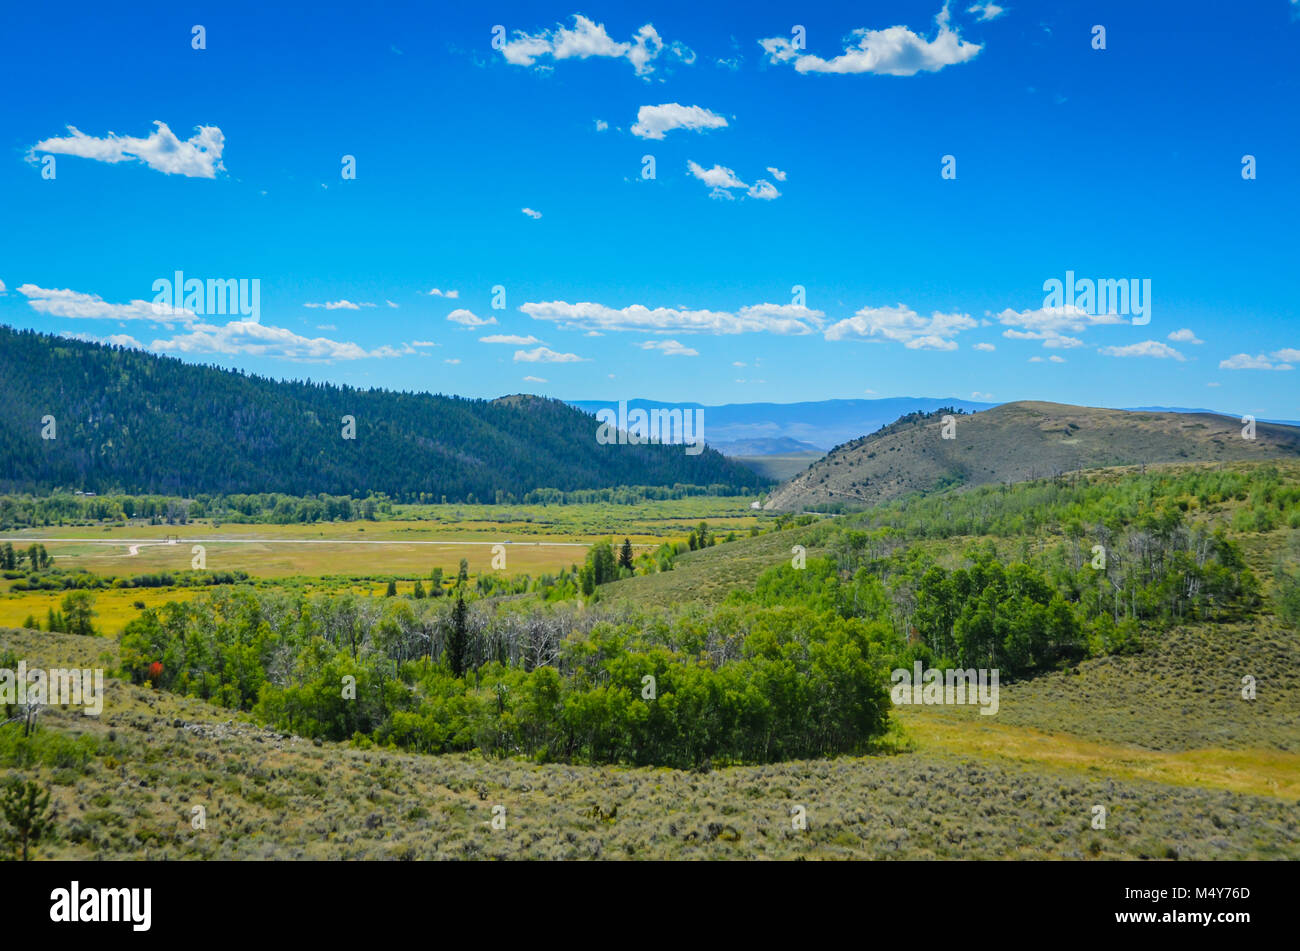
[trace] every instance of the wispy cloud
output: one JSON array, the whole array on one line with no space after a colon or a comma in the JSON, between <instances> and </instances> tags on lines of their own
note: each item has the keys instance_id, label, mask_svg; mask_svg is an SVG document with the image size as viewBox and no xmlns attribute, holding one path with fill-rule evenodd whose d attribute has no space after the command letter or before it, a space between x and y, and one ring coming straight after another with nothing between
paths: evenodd
<instances>
[{"instance_id":1,"label":"wispy cloud","mask_svg":"<svg viewBox=\"0 0 1300 951\"><path fill-rule=\"evenodd\" d=\"M469 310L458 308L447 315L446 320L468 327L479 327L498 324L495 317L480 318Z\"/></svg>"},{"instance_id":2,"label":"wispy cloud","mask_svg":"<svg viewBox=\"0 0 1300 951\"><path fill-rule=\"evenodd\" d=\"M688 347L673 339L668 340L648 341L639 344L640 348L646 350L658 350L668 356L698 356L699 352L692 348Z\"/></svg>"},{"instance_id":3,"label":"wispy cloud","mask_svg":"<svg viewBox=\"0 0 1300 951\"><path fill-rule=\"evenodd\" d=\"M384 345L369 351L357 343L338 341L323 337L307 338L287 329L245 320L220 325L198 324L189 328L189 332L166 339L155 340L149 345L152 350L172 353L238 355L275 358L299 362L328 362L369 358L386 358L410 354L415 352L409 343L395 347Z\"/></svg>"},{"instance_id":4,"label":"wispy cloud","mask_svg":"<svg viewBox=\"0 0 1300 951\"><path fill-rule=\"evenodd\" d=\"M638 304L617 308L591 302L572 303L554 301L525 303L519 309L534 319L553 322L565 329L604 331L647 331L667 333L684 333L735 334L751 332L766 332L787 335L811 334L823 324L823 312L796 305L763 304L746 306L734 312L660 307L650 308Z\"/></svg>"},{"instance_id":5,"label":"wispy cloud","mask_svg":"<svg viewBox=\"0 0 1300 951\"><path fill-rule=\"evenodd\" d=\"M1254 356L1244 353L1240 353L1223 360L1219 364L1219 369L1236 370L1271 370L1284 371L1293 369L1292 361L1300 359L1300 350L1292 349L1284 349L1269 355L1261 354Z\"/></svg>"},{"instance_id":6,"label":"wispy cloud","mask_svg":"<svg viewBox=\"0 0 1300 951\"><path fill-rule=\"evenodd\" d=\"M976 14L978 22L987 22L998 18L1006 12L1004 8L992 2L975 3L967 9L968 13Z\"/></svg>"},{"instance_id":7,"label":"wispy cloud","mask_svg":"<svg viewBox=\"0 0 1300 951\"><path fill-rule=\"evenodd\" d=\"M303 304L304 307L316 309L321 308L328 310L357 310L361 308L369 308L377 306L373 303L355 303L345 299L336 301L320 303L316 302L310 302Z\"/></svg>"},{"instance_id":8,"label":"wispy cloud","mask_svg":"<svg viewBox=\"0 0 1300 951\"><path fill-rule=\"evenodd\" d=\"M563 363L580 362L584 359L573 353L562 353L554 351L546 347L537 347L531 350L520 350L515 352L513 360L517 362L550 363Z\"/></svg>"},{"instance_id":9,"label":"wispy cloud","mask_svg":"<svg viewBox=\"0 0 1300 951\"><path fill-rule=\"evenodd\" d=\"M901 303L891 307L864 307L852 317L840 321L827 328L825 335L827 340L864 339L878 338L901 343L909 349L934 350L956 350L958 345L954 337L961 332L978 327L978 321L966 314L933 312L931 316L925 318Z\"/></svg>"},{"instance_id":10,"label":"wispy cloud","mask_svg":"<svg viewBox=\"0 0 1300 951\"><path fill-rule=\"evenodd\" d=\"M684 106L675 102L658 105L644 105L639 108L636 123L632 125L630 131L636 136L647 139L662 140L667 132L677 129L698 131L727 127L726 118L698 105Z\"/></svg>"},{"instance_id":11,"label":"wispy cloud","mask_svg":"<svg viewBox=\"0 0 1300 951\"><path fill-rule=\"evenodd\" d=\"M520 209L523 214L535 220L543 217L542 213L528 207L524 207Z\"/></svg>"},{"instance_id":12,"label":"wispy cloud","mask_svg":"<svg viewBox=\"0 0 1300 951\"><path fill-rule=\"evenodd\" d=\"M1098 352L1103 355L1118 357L1148 357L1162 359L1173 359L1181 362L1186 359L1182 353L1162 342L1151 340L1119 346L1107 346L1099 348Z\"/></svg>"},{"instance_id":13,"label":"wispy cloud","mask_svg":"<svg viewBox=\"0 0 1300 951\"><path fill-rule=\"evenodd\" d=\"M122 334L103 336L79 332L64 332L59 335L65 338L94 343L117 346L135 349L145 349L143 344L130 335Z\"/></svg>"},{"instance_id":14,"label":"wispy cloud","mask_svg":"<svg viewBox=\"0 0 1300 951\"><path fill-rule=\"evenodd\" d=\"M770 182L760 179L751 186L738 178L732 169L716 164L712 168L706 169L692 160L688 160L687 167L690 174L710 188L710 197L717 199L731 200L736 197L732 190L737 189L744 189L749 197L764 200L770 200L780 197L780 192Z\"/></svg>"},{"instance_id":15,"label":"wispy cloud","mask_svg":"<svg viewBox=\"0 0 1300 951\"><path fill-rule=\"evenodd\" d=\"M112 164L133 160L143 161L149 168L165 173L200 178L215 178L217 172L226 171L221 162L225 139L221 129L215 126L199 126L194 136L183 142L162 121L155 121L156 131L143 138L117 135L111 132L102 139L90 136L69 125L70 136L49 138L38 142L29 151L29 160L37 153L70 155Z\"/></svg>"},{"instance_id":16,"label":"wispy cloud","mask_svg":"<svg viewBox=\"0 0 1300 951\"><path fill-rule=\"evenodd\" d=\"M191 311L137 299L125 304L114 304L105 301L98 295L74 291L69 289L44 289L32 284L22 284L16 290L26 297L33 310L51 316L74 319L143 320L164 324L177 323L189 324L199 319Z\"/></svg>"},{"instance_id":17,"label":"wispy cloud","mask_svg":"<svg viewBox=\"0 0 1300 951\"><path fill-rule=\"evenodd\" d=\"M850 35L850 42L841 54L828 59L802 52L786 37L776 37L759 40L771 63L792 63L799 73L857 74L868 73L898 76L912 76L919 72L932 72L973 59L982 49L982 45L962 40L957 32L949 26L950 14L946 3L935 20L938 29L934 39L927 39L903 26L892 26L884 30L856 29Z\"/></svg>"},{"instance_id":18,"label":"wispy cloud","mask_svg":"<svg viewBox=\"0 0 1300 951\"><path fill-rule=\"evenodd\" d=\"M542 343L539 339L531 335L526 336L507 334L495 334L479 338L479 342L490 344L506 344L520 346L525 346Z\"/></svg>"},{"instance_id":19,"label":"wispy cloud","mask_svg":"<svg viewBox=\"0 0 1300 951\"><path fill-rule=\"evenodd\" d=\"M1128 319L1115 314L1093 314L1074 305L1068 305L1061 307L1049 307L1020 311L1006 309L996 316L997 321L1009 328L1002 333L1007 339L1040 340L1046 349L1066 349L1084 346L1084 341L1069 334L1080 333L1093 326L1127 323Z\"/></svg>"},{"instance_id":20,"label":"wispy cloud","mask_svg":"<svg viewBox=\"0 0 1300 951\"><path fill-rule=\"evenodd\" d=\"M459 290L452 289L444 290L434 287L426 293L431 296L453 299L459 298L460 294Z\"/></svg>"},{"instance_id":21,"label":"wispy cloud","mask_svg":"<svg viewBox=\"0 0 1300 951\"><path fill-rule=\"evenodd\" d=\"M578 13L573 16L574 25L571 29L558 23L554 30L543 30L532 35L518 30L500 49L507 63L520 66L533 66L542 58L555 60L599 58L624 59L631 63L638 76L647 77L654 71L653 62L664 49L665 43L651 24L643 25L628 42L614 41L603 26ZM689 64L695 57L687 47L674 43L676 58Z\"/></svg>"}]
</instances>

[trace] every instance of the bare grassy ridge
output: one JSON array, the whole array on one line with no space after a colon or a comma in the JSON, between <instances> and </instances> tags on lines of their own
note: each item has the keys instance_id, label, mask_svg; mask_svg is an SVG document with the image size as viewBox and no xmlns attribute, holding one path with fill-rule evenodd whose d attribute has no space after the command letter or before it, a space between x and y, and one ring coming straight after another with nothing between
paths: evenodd
<instances>
[{"instance_id":1,"label":"bare grassy ridge","mask_svg":"<svg viewBox=\"0 0 1300 951\"><path fill-rule=\"evenodd\" d=\"M955 439L941 439L939 417L898 423L839 447L771 494L765 508L784 510L814 509L829 502L872 504L950 484L971 485L1025 481L1083 469L1153 463L1244 460L1259 461L1300 456L1300 428L1258 422L1255 440L1242 439L1239 419L1208 414L1133 412L1029 401L1005 404L976 414L956 417Z\"/></svg>"},{"instance_id":2,"label":"bare grassy ridge","mask_svg":"<svg viewBox=\"0 0 1300 951\"><path fill-rule=\"evenodd\" d=\"M94 753L81 757L55 750L40 764L2 768L50 783L59 817L57 837L37 850L37 858L605 859L1146 858L1300 858L1300 816L1292 799L1107 775L1089 767L1049 766L989 752L949 753L924 733L917 752L733 768L701 774L670 770L547 765L463 755L432 757L311 742L280 734L202 702L111 681L102 718L90 718L73 711L50 711L40 719L41 749L49 750L73 737L88 737ZM0 628L0 647L44 666L112 661L112 641ZM796 803L807 811L807 831L793 830L789 812ZM1092 807L1107 806L1107 830L1092 829ZM490 828L494 805L505 806L506 829ZM193 806L206 809L206 829L191 829Z\"/></svg>"}]
</instances>

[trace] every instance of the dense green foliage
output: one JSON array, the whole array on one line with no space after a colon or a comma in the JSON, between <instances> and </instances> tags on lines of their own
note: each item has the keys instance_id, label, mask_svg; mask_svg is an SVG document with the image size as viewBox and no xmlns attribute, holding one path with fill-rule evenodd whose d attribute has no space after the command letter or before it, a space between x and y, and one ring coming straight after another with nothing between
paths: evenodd
<instances>
[{"instance_id":1,"label":"dense green foliage","mask_svg":"<svg viewBox=\"0 0 1300 951\"><path fill-rule=\"evenodd\" d=\"M791 607L692 619L638 618L554 609L490 613L463 600L319 598L293 600L277 594L222 590L204 599L147 612L129 625L122 639L122 663L131 677L247 710L303 735L342 739L355 735L428 752L470 749L594 762L618 761L691 767L717 761L762 761L860 750L885 728L888 628Z\"/></svg>"},{"instance_id":2,"label":"dense green foliage","mask_svg":"<svg viewBox=\"0 0 1300 951\"><path fill-rule=\"evenodd\" d=\"M126 349L0 327L0 379L5 380L6 412L0 419L0 491L21 492L63 488L179 496L259 491L270 485L290 495L360 496L375 491L399 500L508 501L547 485L565 491L634 484L760 486L765 480L712 450L688 456L679 445L597 445L595 418L558 401L523 395L489 401L292 381L277 381ZM57 438L42 439L42 419L54 416ZM355 438L344 438L344 416L355 420Z\"/></svg>"}]
</instances>

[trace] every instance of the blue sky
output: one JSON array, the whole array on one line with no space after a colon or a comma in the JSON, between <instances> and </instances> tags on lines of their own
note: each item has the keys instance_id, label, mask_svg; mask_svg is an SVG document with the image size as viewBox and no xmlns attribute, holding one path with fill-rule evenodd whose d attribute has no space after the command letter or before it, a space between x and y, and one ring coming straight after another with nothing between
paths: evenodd
<instances>
[{"instance_id":1,"label":"blue sky","mask_svg":"<svg viewBox=\"0 0 1300 951\"><path fill-rule=\"evenodd\" d=\"M571 399L648 398L712 403L917 395L999 400L1045 399L1084 404L1205 406L1266 417L1300 417L1300 310L1294 292L1300 211L1300 7L1286 0L1258 0L1234 9L1208 3L943 4L933 1L837 4L503 4L434 10L428 4L203 5L11 7L0 41L6 140L0 172L0 323L127 342L176 356L269 375L489 397L523 391ZM258 317L154 311L154 282L181 270L187 278L260 280ZM1045 308L1044 281L1080 278L1150 280L1149 324L1076 306ZM193 25L203 25L206 49L193 50ZM1244 155L1255 156L1255 179L1242 177ZM355 156L355 179L342 177L345 155Z\"/></svg>"}]
</instances>

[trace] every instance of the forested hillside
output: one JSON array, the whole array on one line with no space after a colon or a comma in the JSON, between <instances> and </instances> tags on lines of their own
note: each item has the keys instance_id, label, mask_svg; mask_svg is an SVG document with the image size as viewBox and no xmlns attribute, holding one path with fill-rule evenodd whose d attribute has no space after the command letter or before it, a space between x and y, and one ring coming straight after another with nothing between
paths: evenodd
<instances>
[{"instance_id":1,"label":"forested hillside","mask_svg":"<svg viewBox=\"0 0 1300 951\"><path fill-rule=\"evenodd\" d=\"M302 382L276 381L125 349L0 327L0 375L6 411L0 418L0 492L47 491L57 488L176 495L273 491L290 495L384 493L398 500L490 501L519 498L540 487L569 490L626 485L671 485L680 483L736 489L763 485L762 477L710 450L690 456L679 446L598 445L595 418L558 401L523 395L489 401ZM355 438L344 438L344 416L355 420ZM54 417L53 438L42 438L45 417Z\"/></svg>"}]
</instances>

